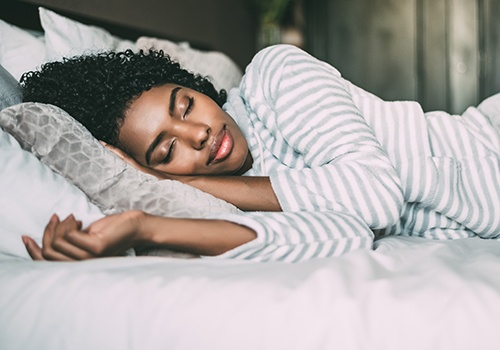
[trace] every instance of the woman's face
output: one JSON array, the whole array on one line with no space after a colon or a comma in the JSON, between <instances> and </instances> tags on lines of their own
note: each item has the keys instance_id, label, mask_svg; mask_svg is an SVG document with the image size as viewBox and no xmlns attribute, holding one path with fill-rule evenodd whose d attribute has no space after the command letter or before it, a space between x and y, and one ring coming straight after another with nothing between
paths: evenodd
<instances>
[{"instance_id":1,"label":"woman's face","mask_svg":"<svg viewBox=\"0 0 500 350\"><path fill-rule=\"evenodd\" d=\"M248 145L241 131L233 119L210 98L203 94L181 86L172 84L167 84L162 86L155 87L143 93L131 105L127 112L119 133L119 146L142 165L163 173L175 175L201 175L236 174L246 171L249 156Z\"/></svg>"}]
</instances>

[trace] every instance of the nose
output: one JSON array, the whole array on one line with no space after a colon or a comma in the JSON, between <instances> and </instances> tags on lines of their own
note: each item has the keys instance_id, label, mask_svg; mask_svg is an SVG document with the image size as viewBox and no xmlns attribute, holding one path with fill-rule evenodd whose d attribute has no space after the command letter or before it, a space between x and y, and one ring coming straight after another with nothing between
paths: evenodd
<instances>
[{"instance_id":1,"label":"nose","mask_svg":"<svg viewBox=\"0 0 500 350\"><path fill-rule=\"evenodd\" d=\"M177 124L176 131L177 137L181 139L189 145L198 150L203 148L208 140L210 134L211 128L207 125L202 123L182 121Z\"/></svg>"}]
</instances>

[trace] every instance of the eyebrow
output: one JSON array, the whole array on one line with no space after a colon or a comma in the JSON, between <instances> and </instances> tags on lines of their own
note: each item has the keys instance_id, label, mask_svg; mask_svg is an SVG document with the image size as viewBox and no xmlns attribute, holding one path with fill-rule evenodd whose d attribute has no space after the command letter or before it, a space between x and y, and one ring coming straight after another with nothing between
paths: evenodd
<instances>
[{"instance_id":1,"label":"eyebrow","mask_svg":"<svg viewBox=\"0 0 500 350\"><path fill-rule=\"evenodd\" d=\"M181 88L182 87L177 87L173 89L170 96L169 111L170 115L173 116L174 109L175 105L176 97L179 90L180 92Z\"/></svg>"}]
</instances>

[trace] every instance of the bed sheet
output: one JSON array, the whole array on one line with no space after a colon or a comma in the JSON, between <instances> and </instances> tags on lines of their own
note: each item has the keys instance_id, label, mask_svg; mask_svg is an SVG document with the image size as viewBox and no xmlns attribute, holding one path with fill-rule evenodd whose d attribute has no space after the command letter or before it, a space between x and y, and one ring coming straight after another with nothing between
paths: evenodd
<instances>
[{"instance_id":1,"label":"bed sheet","mask_svg":"<svg viewBox=\"0 0 500 350\"><path fill-rule=\"evenodd\" d=\"M211 259L184 260L151 257L129 258L110 258L74 263L34 262L0 254L0 349L170 349L274 349L399 349L499 349L498 333L500 326L500 241L469 239L450 241L430 241L408 237L387 237L379 240L375 251L355 251L339 258L321 259L296 264L278 263L256 263Z\"/></svg>"}]
</instances>

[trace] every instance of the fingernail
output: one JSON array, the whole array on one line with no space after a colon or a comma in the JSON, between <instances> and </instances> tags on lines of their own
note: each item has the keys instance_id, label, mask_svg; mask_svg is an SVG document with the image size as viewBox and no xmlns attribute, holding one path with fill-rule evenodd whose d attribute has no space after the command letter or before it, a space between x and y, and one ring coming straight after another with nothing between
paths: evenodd
<instances>
[{"instance_id":1,"label":"fingernail","mask_svg":"<svg viewBox=\"0 0 500 350\"><path fill-rule=\"evenodd\" d=\"M108 144L104 141L100 140L99 143L100 141L101 145L105 146Z\"/></svg>"},{"instance_id":2,"label":"fingernail","mask_svg":"<svg viewBox=\"0 0 500 350\"><path fill-rule=\"evenodd\" d=\"M28 245L31 241L30 237L22 235L24 236L20 237L22 238L22 241L24 245Z\"/></svg>"}]
</instances>

